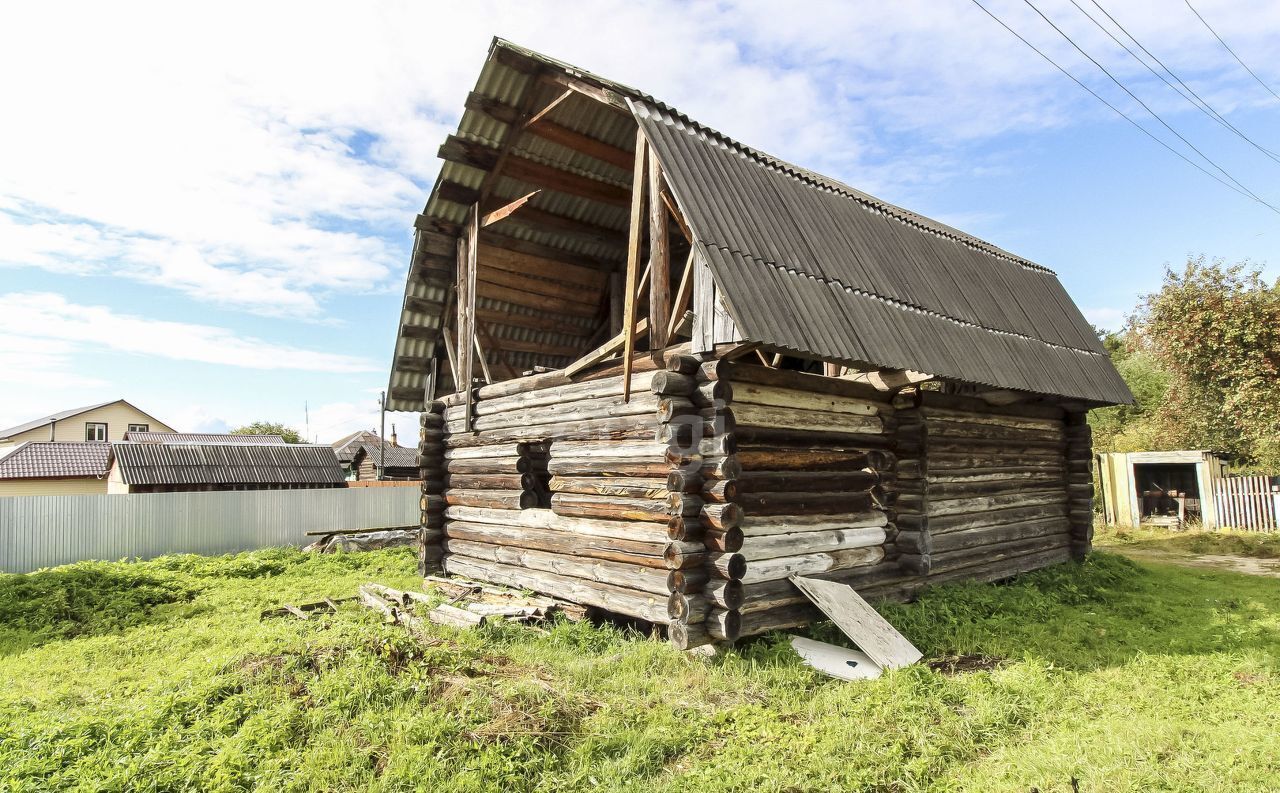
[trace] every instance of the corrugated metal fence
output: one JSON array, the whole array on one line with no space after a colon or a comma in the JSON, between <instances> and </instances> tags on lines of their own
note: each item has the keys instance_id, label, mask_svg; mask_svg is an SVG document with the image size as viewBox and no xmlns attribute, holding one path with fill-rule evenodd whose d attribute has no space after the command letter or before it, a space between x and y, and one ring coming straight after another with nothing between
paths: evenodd
<instances>
[{"instance_id":1,"label":"corrugated metal fence","mask_svg":"<svg viewBox=\"0 0 1280 793\"><path fill-rule=\"evenodd\" d=\"M219 554L274 546L301 545L309 541L305 532L411 526L420 523L417 488L334 489L72 496L25 496L0 498L0 572L21 572L88 559L148 558L170 553Z\"/></svg>"},{"instance_id":2,"label":"corrugated metal fence","mask_svg":"<svg viewBox=\"0 0 1280 793\"><path fill-rule=\"evenodd\" d=\"M1218 517L1218 525L1222 527L1263 531L1273 531L1277 529L1280 510L1280 478L1264 476L1232 476L1215 481L1215 501Z\"/></svg>"}]
</instances>

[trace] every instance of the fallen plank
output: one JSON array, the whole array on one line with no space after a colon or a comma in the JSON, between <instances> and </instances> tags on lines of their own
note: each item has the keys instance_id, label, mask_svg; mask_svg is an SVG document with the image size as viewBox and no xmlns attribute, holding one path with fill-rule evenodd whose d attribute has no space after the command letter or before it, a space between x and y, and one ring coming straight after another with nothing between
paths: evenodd
<instances>
[{"instance_id":1,"label":"fallen plank","mask_svg":"<svg viewBox=\"0 0 1280 793\"><path fill-rule=\"evenodd\" d=\"M909 665L920 660L923 654L904 637L847 584L793 575L790 581L828 617L873 661L882 668L893 669Z\"/></svg>"},{"instance_id":2,"label":"fallen plank","mask_svg":"<svg viewBox=\"0 0 1280 793\"><path fill-rule=\"evenodd\" d=\"M808 666L835 678L846 680L861 680L878 678L882 675L883 669L862 652L793 635L790 639L792 646Z\"/></svg>"}]
</instances>

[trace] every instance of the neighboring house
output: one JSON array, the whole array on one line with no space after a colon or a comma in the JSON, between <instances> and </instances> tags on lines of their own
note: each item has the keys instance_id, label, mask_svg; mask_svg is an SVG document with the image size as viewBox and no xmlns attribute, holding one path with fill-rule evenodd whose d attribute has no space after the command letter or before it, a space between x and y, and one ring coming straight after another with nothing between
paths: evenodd
<instances>
[{"instance_id":1,"label":"neighboring house","mask_svg":"<svg viewBox=\"0 0 1280 793\"><path fill-rule=\"evenodd\" d=\"M123 440L128 432L174 432L173 428L122 399L113 401L62 411L0 431L0 448L11 447L26 442L105 442Z\"/></svg>"},{"instance_id":2,"label":"neighboring house","mask_svg":"<svg viewBox=\"0 0 1280 793\"><path fill-rule=\"evenodd\" d=\"M25 442L0 460L0 496L53 495L80 495L103 494L108 493L107 480L111 444L100 442L78 443Z\"/></svg>"},{"instance_id":3,"label":"neighboring house","mask_svg":"<svg viewBox=\"0 0 1280 793\"><path fill-rule=\"evenodd\" d=\"M381 440L377 433L370 431L358 431L332 443L348 481L367 481L379 479L378 468L383 464L378 452ZM415 480L419 478L416 449L407 449L398 445L394 424L386 447L385 461L386 469L384 479L402 479Z\"/></svg>"},{"instance_id":4,"label":"neighboring house","mask_svg":"<svg viewBox=\"0 0 1280 793\"><path fill-rule=\"evenodd\" d=\"M393 445L389 441L381 451L377 443L360 445L353 458L351 468L353 481L370 481L382 479L416 480L420 478L417 463L417 450Z\"/></svg>"},{"instance_id":5,"label":"neighboring house","mask_svg":"<svg viewBox=\"0 0 1280 793\"><path fill-rule=\"evenodd\" d=\"M111 444L112 457L108 477L107 493L139 493L248 490L310 489L345 486L345 478L333 448L323 445L250 443L245 445L180 443L172 444L126 442Z\"/></svg>"}]
</instances>

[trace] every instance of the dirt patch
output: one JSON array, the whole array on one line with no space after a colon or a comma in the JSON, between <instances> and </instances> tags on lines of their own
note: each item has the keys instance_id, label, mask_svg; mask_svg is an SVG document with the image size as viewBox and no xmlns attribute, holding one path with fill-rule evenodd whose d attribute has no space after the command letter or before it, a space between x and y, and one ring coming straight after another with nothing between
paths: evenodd
<instances>
[{"instance_id":1,"label":"dirt patch","mask_svg":"<svg viewBox=\"0 0 1280 793\"><path fill-rule=\"evenodd\" d=\"M930 669L946 675L954 675L968 672L993 670L1008 661L1000 657L978 654L945 656L926 662Z\"/></svg>"},{"instance_id":2,"label":"dirt patch","mask_svg":"<svg viewBox=\"0 0 1280 793\"><path fill-rule=\"evenodd\" d=\"M1150 549L1114 547L1108 549L1138 561L1149 561L1197 568L1218 570L1265 577L1280 578L1280 560L1231 555L1206 554L1200 555L1189 555Z\"/></svg>"}]
</instances>

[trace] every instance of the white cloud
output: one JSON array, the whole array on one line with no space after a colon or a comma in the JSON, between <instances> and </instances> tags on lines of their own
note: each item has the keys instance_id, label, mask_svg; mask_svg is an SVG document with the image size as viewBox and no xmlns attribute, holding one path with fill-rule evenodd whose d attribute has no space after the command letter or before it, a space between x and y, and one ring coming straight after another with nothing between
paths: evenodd
<instances>
[{"instance_id":1,"label":"white cloud","mask_svg":"<svg viewBox=\"0 0 1280 793\"><path fill-rule=\"evenodd\" d=\"M50 293L11 293L0 295L0 333L9 337L8 347L17 348L30 344L44 345L49 358L56 360L81 349L103 348L123 353L265 370L288 369L343 373L379 371L380 367L366 359L275 344L238 334L220 327L150 319L116 313L106 307L70 303L62 296Z\"/></svg>"},{"instance_id":2,"label":"white cloud","mask_svg":"<svg viewBox=\"0 0 1280 793\"><path fill-rule=\"evenodd\" d=\"M1111 307L1084 307L1081 311L1089 322L1099 328L1114 332L1121 330L1126 325L1128 312L1122 309Z\"/></svg>"}]
</instances>

